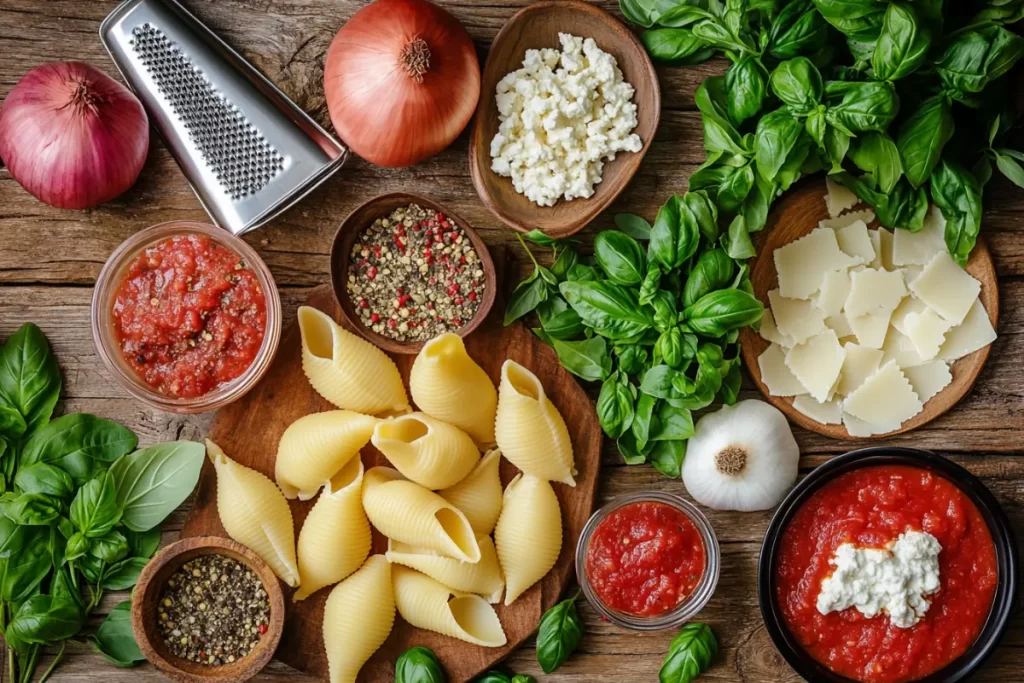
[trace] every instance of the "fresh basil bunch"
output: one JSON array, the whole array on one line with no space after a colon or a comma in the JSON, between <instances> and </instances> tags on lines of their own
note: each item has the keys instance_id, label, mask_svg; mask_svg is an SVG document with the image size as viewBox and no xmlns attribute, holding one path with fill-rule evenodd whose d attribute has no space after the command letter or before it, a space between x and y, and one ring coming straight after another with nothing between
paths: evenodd
<instances>
[{"instance_id":1,"label":"fresh basil bunch","mask_svg":"<svg viewBox=\"0 0 1024 683\"><path fill-rule=\"evenodd\" d=\"M141 572L160 544L159 524L189 495L197 481L204 457L203 445L189 442L171 442L136 450L137 436L119 424L92 415L77 413L51 419L63 383L54 355L43 333L35 325L25 324L0 349L0 555L0 632L11 651L7 659L8 681L31 682L44 646L60 644L60 648L44 679L63 656L65 641L80 634L106 590L125 590L134 586ZM144 660L134 640L130 620L130 602L117 606L89 639L108 661L120 666L131 666Z\"/></svg>"}]
</instances>

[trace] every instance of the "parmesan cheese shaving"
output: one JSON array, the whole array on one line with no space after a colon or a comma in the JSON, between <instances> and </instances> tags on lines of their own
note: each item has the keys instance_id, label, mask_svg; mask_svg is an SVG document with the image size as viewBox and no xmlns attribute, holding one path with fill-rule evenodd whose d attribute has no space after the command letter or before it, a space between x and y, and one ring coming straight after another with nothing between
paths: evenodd
<instances>
[{"instance_id":1,"label":"parmesan cheese shaving","mask_svg":"<svg viewBox=\"0 0 1024 683\"><path fill-rule=\"evenodd\" d=\"M834 230L818 228L804 237L775 250L773 256L779 283L779 290L782 296L795 299L807 299L818 290L821 284L823 271L836 270L854 265L854 261L840 250Z\"/></svg>"},{"instance_id":2,"label":"parmesan cheese shaving","mask_svg":"<svg viewBox=\"0 0 1024 683\"><path fill-rule=\"evenodd\" d=\"M844 306L846 313L851 316L860 316L870 313L891 312L895 310L907 293L902 273L868 268L861 271L851 273L851 289Z\"/></svg>"},{"instance_id":3,"label":"parmesan cheese shaving","mask_svg":"<svg viewBox=\"0 0 1024 683\"><path fill-rule=\"evenodd\" d=\"M824 314L810 301L799 299L791 299L780 295L779 290L773 290L768 293L771 307L778 331L783 335L792 339L794 344L801 343L824 329Z\"/></svg>"},{"instance_id":4,"label":"parmesan cheese shaving","mask_svg":"<svg viewBox=\"0 0 1024 683\"><path fill-rule=\"evenodd\" d=\"M911 291L931 308L948 321L955 325L962 323L980 292L980 283L954 262L948 252L943 251L935 255L928 263L922 272L911 285Z\"/></svg>"},{"instance_id":5,"label":"parmesan cheese shaving","mask_svg":"<svg viewBox=\"0 0 1024 683\"><path fill-rule=\"evenodd\" d=\"M852 393L863 384L863 382L879 368L883 353L880 349L871 348L852 343L846 343L843 348L846 353L839 383L836 389L837 393L842 396L847 396Z\"/></svg>"},{"instance_id":6,"label":"parmesan cheese shaving","mask_svg":"<svg viewBox=\"0 0 1024 683\"><path fill-rule=\"evenodd\" d=\"M760 336L768 342L777 344L788 349L795 345L795 340L791 337L783 334L778 330L771 309L765 309L761 321L759 332Z\"/></svg>"},{"instance_id":7,"label":"parmesan cheese shaving","mask_svg":"<svg viewBox=\"0 0 1024 683\"><path fill-rule=\"evenodd\" d=\"M893 264L897 266L914 265L925 265L938 253L947 251L944 234L945 226L945 221L940 211L933 205L927 215L921 230L915 233L908 230L898 229L894 233L892 257Z\"/></svg>"},{"instance_id":8,"label":"parmesan cheese shaving","mask_svg":"<svg viewBox=\"0 0 1024 683\"><path fill-rule=\"evenodd\" d=\"M889 327L891 312L879 311L859 316L847 316L850 326L861 345L872 348L881 348L885 341Z\"/></svg>"},{"instance_id":9,"label":"parmesan cheese shaving","mask_svg":"<svg viewBox=\"0 0 1024 683\"><path fill-rule=\"evenodd\" d=\"M924 360L932 360L938 353L940 348L944 342L946 332L950 329L951 325L932 310L928 309L921 313L911 313L906 316L905 325L905 334L912 342L920 357Z\"/></svg>"},{"instance_id":10,"label":"parmesan cheese shaving","mask_svg":"<svg viewBox=\"0 0 1024 683\"><path fill-rule=\"evenodd\" d=\"M859 199L853 191L846 187L834 181L830 177L826 177L826 183L827 193L825 197L826 206L830 217L835 218L845 211L851 209L859 203Z\"/></svg>"},{"instance_id":11,"label":"parmesan cheese shaving","mask_svg":"<svg viewBox=\"0 0 1024 683\"><path fill-rule=\"evenodd\" d=\"M841 250L860 264L869 264L875 259L875 251L865 223L861 221L856 221L836 231L837 239Z\"/></svg>"},{"instance_id":12,"label":"parmesan cheese shaving","mask_svg":"<svg viewBox=\"0 0 1024 683\"><path fill-rule=\"evenodd\" d=\"M841 314L845 302L850 292L851 281L849 272L845 269L826 271L823 278L819 293L815 300L816 305L826 317L832 317Z\"/></svg>"},{"instance_id":13,"label":"parmesan cheese shaving","mask_svg":"<svg viewBox=\"0 0 1024 683\"><path fill-rule=\"evenodd\" d=\"M872 223L875 219L875 213L870 209L851 211L834 218L825 219L819 222L819 227L837 230L846 226L856 221L862 221L866 224Z\"/></svg>"},{"instance_id":14,"label":"parmesan cheese shaving","mask_svg":"<svg viewBox=\"0 0 1024 683\"><path fill-rule=\"evenodd\" d=\"M807 395L796 396L793 402L793 406L797 411L818 422L824 424L842 424L842 402L836 399L825 402L819 402Z\"/></svg>"},{"instance_id":15,"label":"parmesan cheese shaving","mask_svg":"<svg viewBox=\"0 0 1024 683\"><path fill-rule=\"evenodd\" d=\"M807 393L807 391L785 364L785 350L777 344L772 344L758 357L758 365L763 383L767 386L770 395L777 396L793 396Z\"/></svg>"},{"instance_id":16,"label":"parmesan cheese shaving","mask_svg":"<svg viewBox=\"0 0 1024 683\"><path fill-rule=\"evenodd\" d=\"M979 300L975 300L963 322L949 331L939 353L939 357L948 361L953 361L976 351L995 341L996 334L988 314Z\"/></svg>"},{"instance_id":17,"label":"parmesan cheese shaving","mask_svg":"<svg viewBox=\"0 0 1024 683\"><path fill-rule=\"evenodd\" d=\"M909 381L895 362L890 361L865 380L863 384L846 398L844 409L852 415L873 425L901 423L920 412L923 406Z\"/></svg>"},{"instance_id":18,"label":"parmesan cheese shaving","mask_svg":"<svg viewBox=\"0 0 1024 683\"><path fill-rule=\"evenodd\" d=\"M845 353L834 331L827 329L803 343L796 345L786 353L785 364L816 401L823 402L830 400L832 393L832 389L839 377L845 357Z\"/></svg>"},{"instance_id":19,"label":"parmesan cheese shaving","mask_svg":"<svg viewBox=\"0 0 1024 683\"><path fill-rule=\"evenodd\" d=\"M946 363L941 360L933 360L919 366L904 369L904 373L922 402L926 402L951 383L952 375Z\"/></svg>"}]
</instances>

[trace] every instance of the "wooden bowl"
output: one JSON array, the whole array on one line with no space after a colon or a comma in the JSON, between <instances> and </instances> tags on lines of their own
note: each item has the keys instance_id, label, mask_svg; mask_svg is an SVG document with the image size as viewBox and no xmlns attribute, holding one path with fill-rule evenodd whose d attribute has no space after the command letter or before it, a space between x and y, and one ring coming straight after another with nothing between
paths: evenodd
<instances>
[{"instance_id":1,"label":"wooden bowl","mask_svg":"<svg viewBox=\"0 0 1024 683\"><path fill-rule=\"evenodd\" d=\"M593 5L575 0L546 0L528 6L514 15L497 34L489 53L482 77L481 95L471 135L469 155L472 180L481 200L501 220L514 229L525 232L538 228L554 238L562 238L581 230L609 205L628 184L651 145L660 119L661 97L659 85L654 67L644 48L631 31L605 11ZM639 120L635 131L644 143L642 149L637 153L619 152L614 161L605 164L601 181L590 198L558 201L553 207L538 206L515 190L510 178L499 176L491 170L490 144L499 127L495 95L497 83L508 73L521 67L527 49L559 48L559 32L593 38L599 47L615 57L626 81L634 87Z\"/></svg>"},{"instance_id":2,"label":"wooden bowl","mask_svg":"<svg viewBox=\"0 0 1024 683\"><path fill-rule=\"evenodd\" d=\"M245 546L232 540L214 536L200 536L180 540L162 549L146 566L142 572L133 593L132 608L132 625L135 638L142 653L160 672L172 679L183 683L236 682L248 680L257 674L272 658L283 633L285 614L285 603L279 580L265 562ZM270 603L270 619L267 632L256 647L245 657L233 663L217 666L210 666L184 660L170 653L156 629L157 608L161 592L166 580L185 563L201 555L221 554L232 558L244 564L254 571L261 581Z\"/></svg>"},{"instance_id":3,"label":"wooden bowl","mask_svg":"<svg viewBox=\"0 0 1024 683\"><path fill-rule=\"evenodd\" d=\"M375 332L363 324L347 291L346 285L351 251L356 240L377 218L386 217L397 208L414 204L433 211L443 213L456 222L470 240L480 259L485 281L485 290L477 312L463 327L455 332L460 336L465 337L478 327L487 316L494 303L497 289L497 281L495 267L487 247L473 228L456 214L439 203L422 196L408 193L398 192L377 196L358 207L343 221L336 234L332 245L330 267L332 287L343 314L342 324L347 328L356 332L376 346L390 353L403 354L418 354L425 342L400 342Z\"/></svg>"},{"instance_id":4,"label":"wooden bowl","mask_svg":"<svg viewBox=\"0 0 1024 683\"><path fill-rule=\"evenodd\" d=\"M774 205L765 228L755 240L758 255L751 265L751 279L755 295L768 307L768 291L779 287L773 256L774 250L808 234L829 216L823 198L827 194L824 179L820 176L801 184L790 191ZM991 344L957 361L951 366L952 382L925 404L923 411L905 422L895 431L870 437L876 439L906 432L930 422L948 411L970 391L989 356ZM772 396L761 379L758 358L770 344L751 328L744 328L740 335L741 350L747 369L767 401L781 410L790 420L811 431L836 439L858 439L849 435L844 425L824 425L806 416L793 407L793 397ZM985 241L980 237L965 270L981 283L980 299L995 329L997 324L999 308L997 280L993 263ZM876 219L869 227L880 227ZM859 204L854 210L870 208Z\"/></svg>"}]
</instances>

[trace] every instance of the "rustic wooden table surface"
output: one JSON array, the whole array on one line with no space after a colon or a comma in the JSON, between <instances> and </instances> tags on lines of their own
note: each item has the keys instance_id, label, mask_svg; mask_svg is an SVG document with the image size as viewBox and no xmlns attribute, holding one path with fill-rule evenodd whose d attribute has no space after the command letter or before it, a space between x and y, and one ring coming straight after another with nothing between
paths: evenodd
<instances>
[{"instance_id":1,"label":"rustic wooden table surface","mask_svg":"<svg viewBox=\"0 0 1024 683\"><path fill-rule=\"evenodd\" d=\"M62 411L87 411L120 421L139 433L141 443L203 438L211 417L184 417L146 409L121 391L102 368L91 337L89 306L94 280L107 257L119 243L143 227L174 219L208 220L168 152L156 138L137 185L117 200L87 212L62 211L45 206L26 193L6 172L0 169L0 339L28 320L40 324L55 348L66 380ZM995 257L1001 293L1000 337L975 389L952 411L924 428L880 443L931 448L946 454L983 478L1003 504L1017 531L1024 529L1024 285L1024 194L998 176L986 192L983 231ZM477 228L488 243L516 245L512 234L490 215L472 189L467 164L467 135L442 154L406 170L381 169L355 158L299 206L246 238L273 270L289 317L311 288L328 278L328 252L336 226L353 207L379 193L402 190L428 195L447 205ZM322 86L323 57L335 31L365 0L184 0L187 6L319 121L329 127ZM799 680L776 652L761 621L756 594L756 564L769 513L709 513L724 553L721 578L716 595L699 617L716 631L722 650L706 680L769 682ZM4 96L27 70L52 60L82 60L116 73L98 37L99 22L116 5L113 0L0 0L0 96ZM700 122L692 97L701 79L725 70L721 62L694 68L659 68L664 108L657 139L629 189L582 236L612 226L611 214L629 210L652 218L669 193L685 191L688 177L703 159ZM647 682L655 680L673 633L633 634L603 623L590 609L583 609L586 634L578 651L554 676L541 675L531 640L509 659L511 668L554 682ZM474 37L482 61L498 29L526 0L442 0ZM648 466L625 468L612 446L605 445L600 501L630 492L654 489L683 493L682 482L668 480ZM94 652L75 651L58 670L53 680L163 681L150 665L133 670L115 669ZM998 650L973 679L979 681L1021 680L1024 667L1024 620L1018 610ZM857 445L828 439L797 429L804 472ZM309 680L283 665L274 663L255 680ZM164 543L175 539L184 513L180 510L165 527ZM105 611L126 597L112 594L102 602ZM618 15L615 0L601 0L600 4Z\"/></svg>"}]
</instances>

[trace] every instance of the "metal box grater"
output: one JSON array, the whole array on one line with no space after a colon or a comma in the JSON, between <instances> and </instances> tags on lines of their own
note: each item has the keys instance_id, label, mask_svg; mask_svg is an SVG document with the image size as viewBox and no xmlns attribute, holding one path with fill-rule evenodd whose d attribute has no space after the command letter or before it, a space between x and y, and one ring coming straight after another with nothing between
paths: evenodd
<instances>
[{"instance_id":1,"label":"metal box grater","mask_svg":"<svg viewBox=\"0 0 1024 683\"><path fill-rule=\"evenodd\" d=\"M338 169L347 157L347 150L258 71L175 0L125 0L100 24L100 37L126 82L142 101L153 125L178 163L203 206L216 224L237 235L260 226L298 201Z\"/></svg>"}]
</instances>

